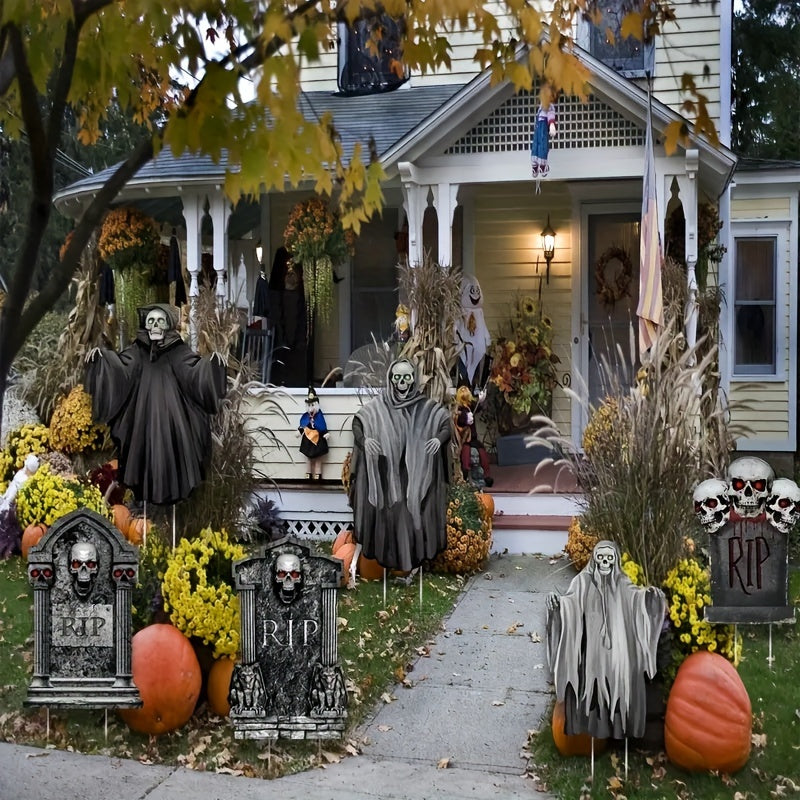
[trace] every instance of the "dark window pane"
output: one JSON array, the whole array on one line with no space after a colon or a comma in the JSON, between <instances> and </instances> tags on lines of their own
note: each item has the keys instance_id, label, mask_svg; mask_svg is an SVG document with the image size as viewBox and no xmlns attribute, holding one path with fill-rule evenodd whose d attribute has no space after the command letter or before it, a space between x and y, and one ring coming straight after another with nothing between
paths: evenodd
<instances>
[{"instance_id":1,"label":"dark window pane","mask_svg":"<svg viewBox=\"0 0 800 800\"><path fill-rule=\"evenodd\" d=\"M589 49L591 54L607 65L620 72L630 72L641 73L652 68L650 53L651 48L642 41L630 36L623 39L620 33L623 19L638 4L622 0L601 0L598 6L602 14L602 20L599 25L593 25L591 29Z\"/></svg>"},{"instance_id":2,"label":"dark window pane","mask_svg":"<svg viewBox=\"0 0 800 800\"><path fill-rule=\"evenodd\" d=\"M735 370L741 374L774 374L776 370L777 349L776 330L776 244L775 238L741 238L736 240L736 263L734 312L735 316Z\"/></svg>"},{"instance_id":3,"label":"dark window pane","mask_svg":"<svg viewBox=\"0 0 800 800\"><path fill-rule=\"evenodd\" d=\"M401 23L384 14L356 20L350 28L344 28L340 43L340 69L338 85L342 93L353 95L388 91L399 87L408 78L402 64L401 37Z\"/></svg>"}]
</instances>

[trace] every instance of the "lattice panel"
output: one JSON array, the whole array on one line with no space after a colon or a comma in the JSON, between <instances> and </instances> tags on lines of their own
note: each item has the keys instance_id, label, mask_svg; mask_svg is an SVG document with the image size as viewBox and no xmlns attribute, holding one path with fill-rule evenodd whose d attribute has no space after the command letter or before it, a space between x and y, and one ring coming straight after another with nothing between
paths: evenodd
<instances>
[{"instance_id":1,"label":"lattice panel","mask_svg":"<svg viewBox=\"0 0 800 800\"><path fill-rule=\"evenodd\" d=\"M287 533L300 539L333 540L343 530L352 527L352 521L348 520L314 519L310 520L291 520L286 520L289 529Z\"/></svg>"},{"instance_id":2,"label":"lattice panel","mask_svg":"<svg viewBox=\"0 0 800 800\"><path fill-rule=\"evenodd\" d=\"M557 134L551 141L551 149L570 149L645 145L645 131L593 96L589 96L587 103L582 103L577 97L563 98L557 103ZM538 92L520 92L510 98L462 138L446 150L446 154L466 154L530 150L534 119L538 106Z\"/></svg>"}]
</instances>

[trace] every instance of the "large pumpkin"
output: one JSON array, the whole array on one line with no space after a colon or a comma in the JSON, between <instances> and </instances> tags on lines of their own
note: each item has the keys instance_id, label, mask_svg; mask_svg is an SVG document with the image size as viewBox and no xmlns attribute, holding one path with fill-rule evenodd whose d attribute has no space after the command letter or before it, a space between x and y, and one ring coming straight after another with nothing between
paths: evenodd
<instances>
[{"instance_id":1,"label":"large pumpkin","mask_svg":"<svg viewBox=\"0 0 800 800\"><path fill-rule=\"evenodd\" d=\"M342 585L346 585L349 580L349 573L356 549L353 531L348 529L339 533L334 542L332 548L332 555L343 562Z\"/></svg>"},{"instance_id":2,"label":"large pumpkin","mask_svg":"<svg viewBox=\"0 0 800 800\"><path fill-rule=\"evenodd\" d=\"M752 714L750 699L737 671L730 662L718 654L699 650L690 656L681 664L667 701L665 721L665 744L668 757L675 764L688 770L717 770L731 774L742 768L748 760L751 746Z\"/></svg>"},{"instance_id":3,"label":"large pumpkin","mask_svg":"<svg viewBox=\"0 0 800 800\"><path fill-rule=\"evenodd\" d=\"M495 509L495 504L493 496L489 493L485 492L479 492L477 495L478 500L482 503L487 512L489 518L493 517Z\"/></svg>"},{"instance_id":4,"label":"large pumpkin","mask_svg":"<svg viewBox=\"0 0 800 800\"><path fill-rule=\"evenodd\" d=\"M25 528L21 538L21 551L23 559L27 559L29 550L40 542L47 530L47 525L39 523L33 523Z\"/></svg>"},{"instance_id":5,"label":"large pumpkin","mask_svg":"<svg viewBox=\"0 0 800 800\"><path fill-rule=\"evenodd\" d=\"M384 567L379 564L376 560L367 558L362 555L359 557L358 566L358 572L363 580L379 580L383 578L384 574Z\"/></svg>"},{"instance_id":6,"label":"large pumpkin","mask_svg":"<svg viewBox=\"0 0 800 800\"><path fill-rule=\"evenodd\" d=\"M191 717L200 693L202 682L200 665L189 639L171 624L155 624L144 628L135 634L132 640L132 666L133 680L139 691L143 703L142 707L134 709L120 709L119 714L132 730L145 734L158 735L174 730L184 725Z\"/></svg>"},{"instance_id":7,"label":"large pumpkin","mask_svg":"<svg viewBox=\"0 0 800 800\"><path fill-rule=\"evenodd\" d=\"M218 716L228 716L230 711L229 694L231 679L235 662L233 658L222 657L214 661L209 671L207 687L207 694L209 709Z\"/></svg>"},{"instance_id":8,"label":"large pumpkin","mask_svg":"<svg viewBox=\"0 0 800 800\"><path fill-rule=\"evenodd\" d=\"M565 706L563 701L557 701L553 710L551 728L555 745L559 753L563 756L589 756L592 752L592 737L588 734L579 734L569 735L565 733ZM598 754L606 750L607 739L594 739L594 753Z\"/></svg>"}]
</instances>

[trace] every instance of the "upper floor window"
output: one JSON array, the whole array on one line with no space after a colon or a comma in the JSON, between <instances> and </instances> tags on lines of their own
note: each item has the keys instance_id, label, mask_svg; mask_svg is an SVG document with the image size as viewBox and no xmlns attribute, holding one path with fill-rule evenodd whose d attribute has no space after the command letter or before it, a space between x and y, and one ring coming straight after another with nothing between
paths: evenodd
<instances>
[{"instance_id":1,"label":"upper floor window","mask_svg":"<svg viewBox=\"0 0 800 800\"><path fill-rule=\"evenodd\" d=\"M401 36L403 23L384 14L372 15L357 20L350 26L339 24L338 85L342 94L355 95L389 91L397 88L407 80L408 76L402 62Z\"/></svg>"},{"instance_id":2,"label":"upper floor window","mask_svg":"<svg viewBox=\"0 0 800 800\"><path fill-rule=\"evenodd\" d=\"M778 359L777 320L777 241L775 237L742 237L735 240L734 308L734 374L745 375L776 375Z\"/></svg>"},{"instance_id":3,"label":"upper floor window","mask_svg":"<svg viewBox=\"0 0 800 800\"><path fill-rule=\"evenodd\" d=\"M627 77L642 77L653 71L654 57L654 41L645 42L632 36L623 37L621 33L623 20L629 12L638 8L643 0L598 0L597 8L601 15L601 21L597 24L587 23L586 47L593 56L608 66Z\"/></svg>"}]
</instances>

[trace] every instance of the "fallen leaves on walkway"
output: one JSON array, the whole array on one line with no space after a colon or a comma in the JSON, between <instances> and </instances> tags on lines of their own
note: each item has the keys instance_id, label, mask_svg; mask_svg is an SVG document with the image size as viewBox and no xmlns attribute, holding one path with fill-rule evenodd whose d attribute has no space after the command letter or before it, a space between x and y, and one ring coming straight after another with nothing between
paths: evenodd
<instances>
[{"instance_id":1,"label":"fallen leaves on walkway","mask_svg":"<svg viewBox=\"0 0 800 800\"><path fill-rule=\"evenodd\" d=\"M437 769L447 769L452 767L452 761L451 757L446 757L440 759L437 764Z\"/></svg>"}]
</instances>

